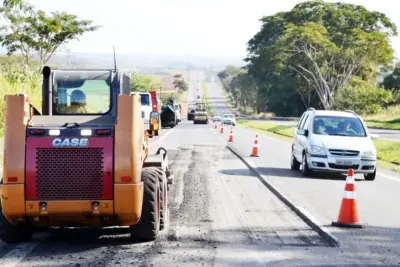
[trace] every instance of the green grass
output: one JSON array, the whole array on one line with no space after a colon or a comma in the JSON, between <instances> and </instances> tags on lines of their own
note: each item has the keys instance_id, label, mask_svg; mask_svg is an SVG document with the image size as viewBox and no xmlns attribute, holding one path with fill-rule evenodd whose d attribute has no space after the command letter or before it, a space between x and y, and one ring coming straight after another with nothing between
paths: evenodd
<instances>
[{"instance_id":1,"label":"green grass","mask_svg":"<svg viewBox=\"0 0 400 267\"><path fill-rule=\"evenodd\" d=\"M368 116L362 116L364 120L368 127L396 130L400 130L400 105L395 105L397 106L392 106L387 109L376 115Z\"/></svg>"},{"instance_id":2,"label":"green grass","mask_svg":"<svg viewBox=\"0 0 400 267\"><path fill-rule=\"evenodd\" d=\"M377 150L377 156L379 160L378 162L380 166L394 170L400 172L400 142L396 141L378 139L373 141ZM241 120L237 123L243 126L254 130L258 132L264 133L290 141L292 141L295 127L291 126L274 124L275 123L256 121L251 121Z\"/></svg>"},{"instance_id":3,"label":"green grass","mask_svg":"<svg viewBox=\"0 0 400 267\"><path fill-rule=\"evenodd\" d=\"M202 98L205 103L205 107L207 112L210 117L212 117L215 112L215 109L213 105L209 100L209 89L207 84L206 83L202 83L201 86Z\"/></svg>"},{"instance_id":4,"label":"green grass","mask_svg":"<svg viewBox=\"0 0 400 267\"><path fill-rule=\"evenodd\" d=\"M21 83L17 82L13 83L8 82L0 73L0 137L4 135L4 131L5 109L5 105L4 96L8 94L15 95L13 94L23 93L27 94L30 101L38 110L41 110L41 90L39 82L33 83L32 84L26 83Z\"/></svg>"}]
</instances>

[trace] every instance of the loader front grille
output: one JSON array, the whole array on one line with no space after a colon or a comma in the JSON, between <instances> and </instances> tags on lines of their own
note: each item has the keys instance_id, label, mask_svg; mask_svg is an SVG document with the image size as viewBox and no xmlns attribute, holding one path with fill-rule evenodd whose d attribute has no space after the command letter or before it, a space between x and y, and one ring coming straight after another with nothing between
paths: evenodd
<instances>
[{"instance_id":1,"label":"loader front grille","mask_svg":"<svg viewBox=\"0 0 400 267\"><path fill-rule=\"evenodd\" d=\"M36 194L38 200L79 200L102 199L103 193L103 178L104 152L104 148L36 148Z\"/></svg>"}]
</instances>

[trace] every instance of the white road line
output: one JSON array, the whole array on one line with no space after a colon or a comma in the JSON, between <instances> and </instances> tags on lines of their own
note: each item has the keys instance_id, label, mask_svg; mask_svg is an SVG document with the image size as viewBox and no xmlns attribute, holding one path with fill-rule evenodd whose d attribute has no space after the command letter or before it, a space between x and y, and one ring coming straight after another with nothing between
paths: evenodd
<instances>
[{"instance_id":1,"label":"white road line","mask_svg":"<svg viewBox=\"0 0 400 267\"><path fill-rule=\"evenodd\" d=\"M150 143L149 141L149 144L153 143L151 144L155 144L161 141L167 136L172 133L175 129L176 128L174 128L170 130L159 138L153 142Z\"/></svg>"},{"instance_id":2,"label":"white road line","mask_svg":"<svg viewBox=\"0 0 400 267\"><path fill-rule=\"evenodd\" d=\"M33 237L40 240L20 244L10 251L0 259L0 266L3 267L14 267L18 265L28 254L46 239L49 235L48 233L40 233L42 234L37 234Z\"/></svg>"},{"instance_id":3,"label":"white road line","mask_svg":"<svg viewBox=\"0 0 400 267\"><path fill-rule=\"evenodd\" d=\"M377 175L387 179L400 183L400 179L396 178L383 174L380 173Z\"/></svg>"}]
</instances>

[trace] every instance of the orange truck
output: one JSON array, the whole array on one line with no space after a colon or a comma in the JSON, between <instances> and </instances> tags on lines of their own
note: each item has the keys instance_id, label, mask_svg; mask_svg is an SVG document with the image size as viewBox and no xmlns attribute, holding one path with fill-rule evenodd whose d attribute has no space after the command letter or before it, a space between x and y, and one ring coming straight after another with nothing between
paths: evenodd
<instances>
[{"instance_id":1,"label":"orange truck","mask_svg":"<svg viewBox=\"0 0 400 267\"><path fill-rule=\"evenodd\" d=\"M91 227L128 226L132 240L145 241L155 240L167 221L167 198L168 184L172 183L168 163L167 151L161 146L153 156L148 154L148 139L141 114L141 104L139 95L130 95L130 76L117 70L52 70L46 66L43 70L42 101L41 113L32 106L26 95L6 95L5 136L3 176L0 185L0 238L3 242L10 243L29 241L37 228L79 226Z\"/></svg>"}]
</instances>

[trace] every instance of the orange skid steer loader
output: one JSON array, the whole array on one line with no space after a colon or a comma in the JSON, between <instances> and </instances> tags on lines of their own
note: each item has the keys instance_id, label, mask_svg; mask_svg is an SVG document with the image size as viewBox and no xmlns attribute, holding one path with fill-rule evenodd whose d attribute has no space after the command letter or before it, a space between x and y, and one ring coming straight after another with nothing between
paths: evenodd
<instances>
[{"instance_id":1,"label":"orange skid steer loader","mask_svg":"<svg viewBox=\"0 0 400 267\"><path fill-rule=\"evenodd\" d=\"M5 141L3 178L0 184L1 203L0 208L0 239L7 243L25 242L31 239L35 229L51 227L88 227L129 226L130 236L135 241L154 241L167 222L167 198L168 184L172 183L168 167L167 151L163 148L159 148L155 155L148 155L148 139L142 118L140 96L130 96L130 76L117 70L52 70L46 66L43 70L42 101L42 113L34 108L25 95L6 95Z\"/></svg>"}]
</instances>

